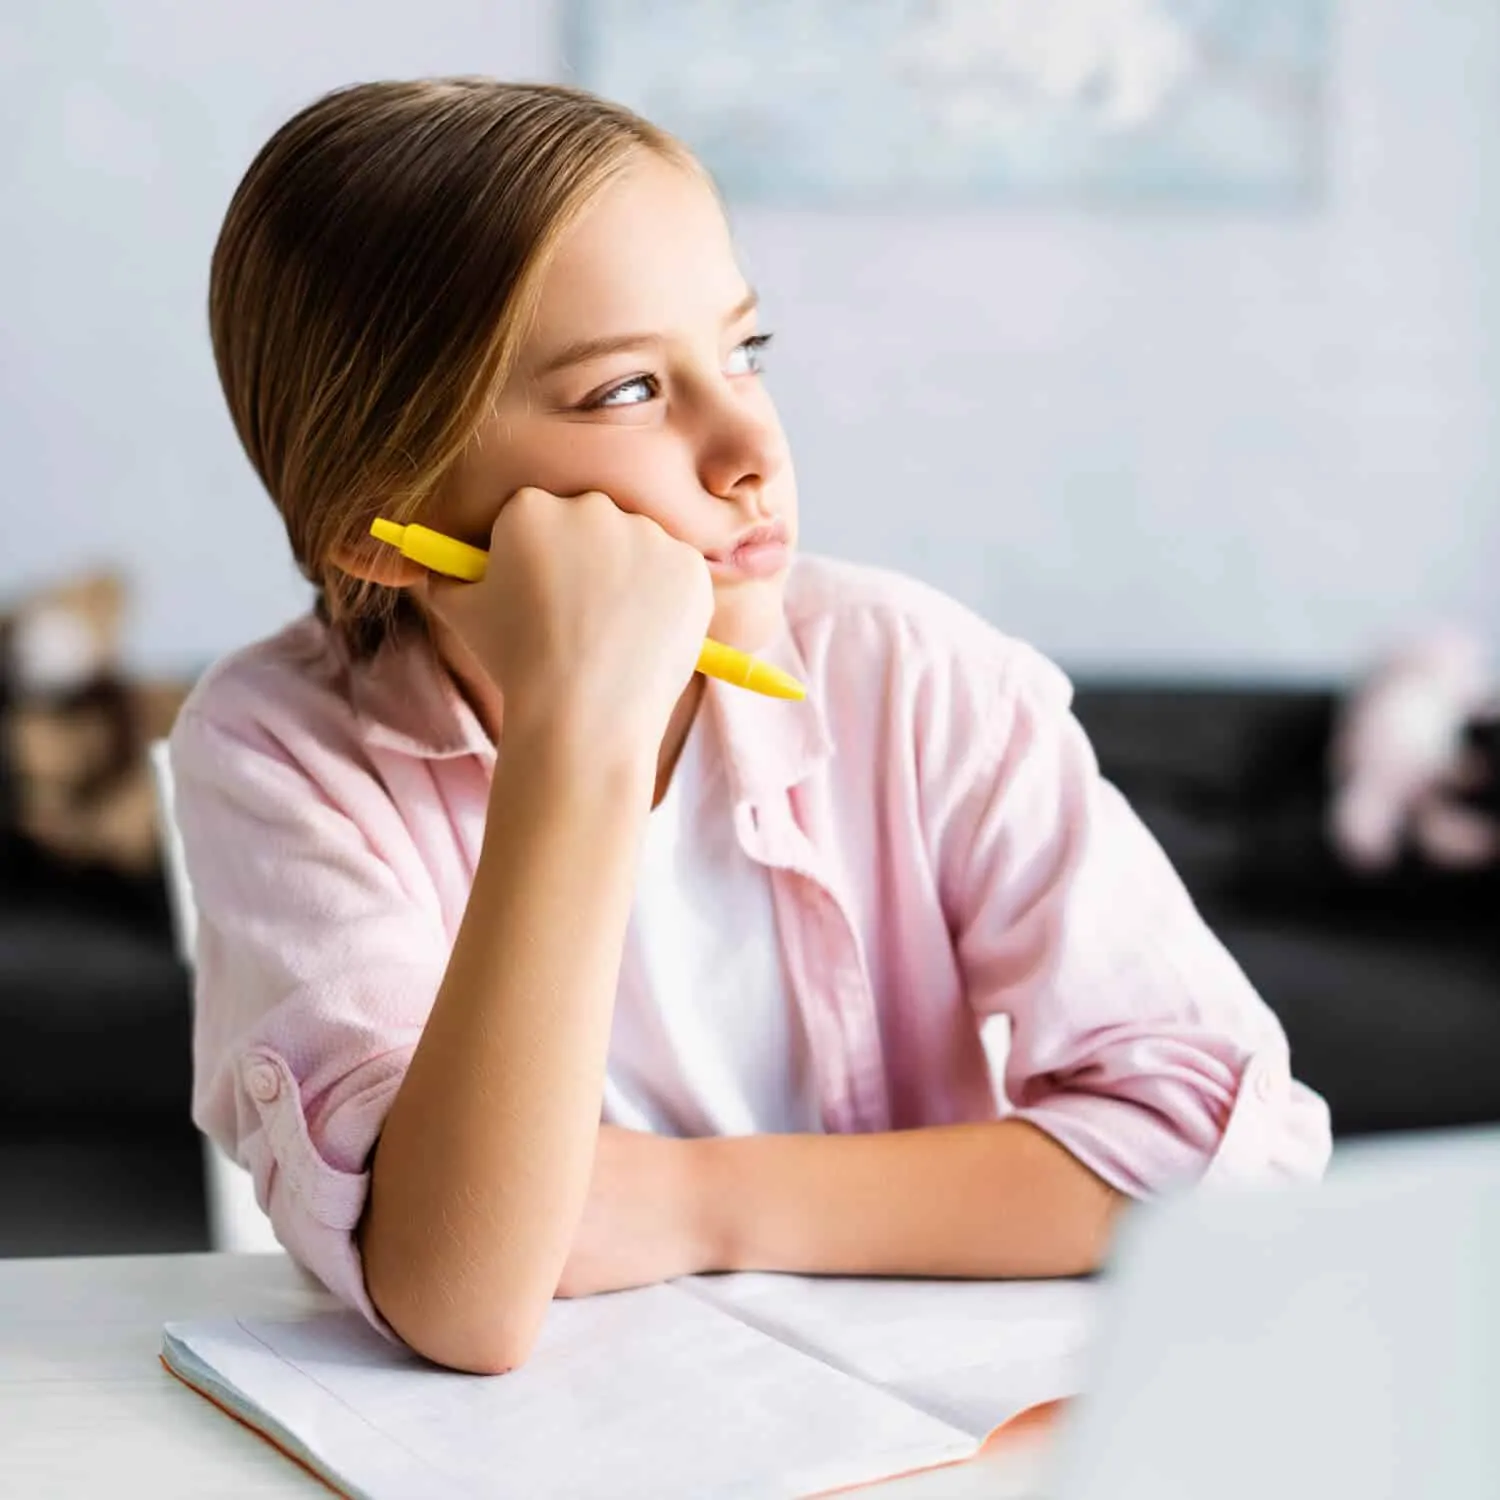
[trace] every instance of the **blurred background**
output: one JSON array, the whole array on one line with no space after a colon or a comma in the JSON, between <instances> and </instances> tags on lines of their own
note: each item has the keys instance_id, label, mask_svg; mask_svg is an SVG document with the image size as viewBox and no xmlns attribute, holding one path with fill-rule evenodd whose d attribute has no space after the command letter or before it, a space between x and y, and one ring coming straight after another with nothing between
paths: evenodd
<instances>
[{"instance_id":1,"label":"blurred background","mask_svg":"<svg viewBox=\"0 0 1500 1500\"><path fill-rule=\"evenodd\" d=\"M209 254L232 189L269 132L320 91L354 80L451 72L576 82L635 105L697 146L717 176L776 342L769 376L795 447L808 547L917 573L1066 667L1101 761L1166 846L1205 914L1284 1021L1297 1073L1327 1096L1341 1137L1500 1119L1500 786L1500 6L1486 0L592 0L274 0L205 6L178 0L52 0L0 14L0 448L6 473L0 575L0 1255L205 1249L210 1241L201 1146L188 1117L190 982L176 951L148 753L203 667L308 606L275 515L236 443L214 374L204 315Z\"/></svg>"}]
</instances>

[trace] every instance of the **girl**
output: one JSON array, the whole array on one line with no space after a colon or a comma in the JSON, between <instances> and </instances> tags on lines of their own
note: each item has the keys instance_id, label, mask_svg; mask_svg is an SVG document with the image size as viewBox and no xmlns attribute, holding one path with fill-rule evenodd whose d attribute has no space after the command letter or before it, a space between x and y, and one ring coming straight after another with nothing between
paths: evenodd
<instances>
[{"instance_id":1,"label":"girl","mask_svg":"<svg viewBox=\"0 0 1500 1500\"><path fill-rule=\"evenodd\" d=\"M234 194L213 259L210 301L216 363L238 432L320 597L317 611L206 674L172 736L177 802L200 917L194 1119L249 1171L287 1249L387 1335L460 1370L502 1372L526 1358L551 1300L711 1270L978 1277L1072 1275L1098 1267L1121 1203L1200 1181L1317 1176L1330 1153L1326 1106L1291 1076L1284 1032L1200 919L1157 845L1098 771L1055 667L931 590L884 573L794 557L798 503L788 448L760 371L765 340L712 186L681 145L622 108L564 89L466 79L354 86L315 103L274 134ZM482 583L441 581L368 537L378 516L423 522L491 551ZM707 634L786 668L808 685L806 702L771 701L693 674ZM992 1080L979 1028L990 1017L1008 1024L1004 1072Z\"/></svg>"}]
</instances>

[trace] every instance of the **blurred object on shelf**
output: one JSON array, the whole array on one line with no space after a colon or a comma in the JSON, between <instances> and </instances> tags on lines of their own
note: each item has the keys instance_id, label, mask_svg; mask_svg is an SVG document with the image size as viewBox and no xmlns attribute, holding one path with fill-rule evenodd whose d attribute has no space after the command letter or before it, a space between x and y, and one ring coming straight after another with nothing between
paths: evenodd
<instances>
[{"instance_id":1,"label":"blurred object on shelf","mask_svg":"<svg viewBox=\"0 0 1500 1500\"><path fill-rule=\"evenodd\" d=\"M59 868L145 879L158 873L160 854L146 747L168 731L191 684L135 680L122 667L120 649L129 591L120 574L100 570L44 588L15 603L0 619L0 776L3 781L3 836L13 857L20 849Z\"/></svg>"},{"instance_id":2,"label":"blurred object on shelf","mask_svg":"<svg viewBox=\"0 0 1500 1500\"><path fill-rule=\"evenodd\" d=\"M1405 859L1447 870L1477 870L1500 862L1500 694L1480 641L1460 630L1443 629L1413 638L1380 663L1342 706L1331 748L1332 797L1329 812L1329 834L1336 851L1353 868L1366 873L1390 870Z\"/></svg>"}]
</instances>

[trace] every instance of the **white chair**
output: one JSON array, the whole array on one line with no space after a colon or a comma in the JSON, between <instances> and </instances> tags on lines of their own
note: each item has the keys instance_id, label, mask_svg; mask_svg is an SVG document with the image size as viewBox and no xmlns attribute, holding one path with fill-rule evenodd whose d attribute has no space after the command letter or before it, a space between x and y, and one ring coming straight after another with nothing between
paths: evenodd
<instances>
[{"instance_id":1,"label":"white chair","mask_svg":"<svg viewBox=\"0 0 1500 1500\"><path fill-rule=\"evenodd\" d=\"M252 1252L281 1252L269 1220L258 1204L251 1175L228 1157L214 1142L204 1135L203 1150L211 1248L217 1251ZM150 746L149 755L155 785L159 827L177 950L191 972L195 962L196 910L182 843L175 821L172 776L167 744L159 740Z\"/></svg>"}]
</instances>

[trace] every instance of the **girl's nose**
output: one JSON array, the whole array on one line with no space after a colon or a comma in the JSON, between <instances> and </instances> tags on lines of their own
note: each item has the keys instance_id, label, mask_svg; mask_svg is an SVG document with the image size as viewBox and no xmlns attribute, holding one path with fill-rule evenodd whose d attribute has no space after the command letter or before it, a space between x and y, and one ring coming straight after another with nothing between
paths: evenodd
<instances>
[{"instance_id":1,"label":"girl's nose","mask_svg":"<svg viewBox=\"0 0 1500 1500\"><path fill-rule=\"evenodd\" d=\"M727 408L716 413L717 421L705 445L700 461L700 480L709 493L728 500L743 499L747 491L758 491L774 479L785 461L785 444L778 425L763 415L726 403Z\"/></svg>"}]
</instances>

